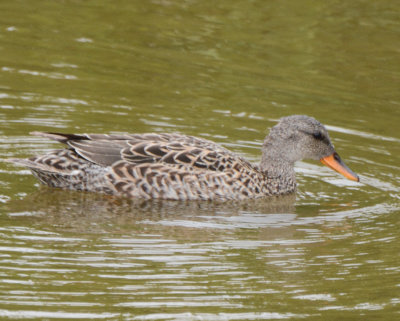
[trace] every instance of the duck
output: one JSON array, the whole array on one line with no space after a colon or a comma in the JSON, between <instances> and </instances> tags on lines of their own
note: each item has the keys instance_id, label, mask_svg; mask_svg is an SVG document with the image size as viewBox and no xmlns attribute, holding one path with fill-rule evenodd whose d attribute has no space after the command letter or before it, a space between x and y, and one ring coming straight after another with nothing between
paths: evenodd
<instances>
[{"instance_id":1,"label":"duck","mask_svg":"<svg viewBox=\"0 0 400 321\"><path fill-rule=\"evenodd\" d=\"M202 200L243 200L296 193L296 180L294 167L296 162L305 159L317 160L351 180L359 182L359 177L341 160L330 139L327 129L313 117L302 115L292 115L280 119L265 138L261 150L261 159L258 164L254 164L217 143L203 138L175 133L113 134L68 134L52 132L34 132L30 134L55 140L66 145L67 148L55 150L44 155L34 156L26 159L12 158L7 161L27 167L40 182L51 187L82 191L97 192L135 199Z\"/></svg>"}]
</instances>

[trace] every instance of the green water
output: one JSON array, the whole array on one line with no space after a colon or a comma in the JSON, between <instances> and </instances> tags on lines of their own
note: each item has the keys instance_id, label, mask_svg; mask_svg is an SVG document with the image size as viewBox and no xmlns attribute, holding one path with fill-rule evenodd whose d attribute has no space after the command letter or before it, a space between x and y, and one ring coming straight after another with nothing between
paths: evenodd
<instances>
[{"instance_id":1,"label":"green water","mask_svg":"<svg viewBox=\"0 0 400 321\"><path fill-rule=\"evenodd\" d=\"M85 193L68 192L41 187L27 170L0 161L0 319L71 320L395 320L400 318L400 166L400 55L400 6L397 1L282 1L167 1L21 1L0 2L0 158L23 157L61 147L55 143L29 135L29 131L96 132L179 132L211 139L253 161L259 161L261 142L279 117L295 114L308 114L326 124L338 152L350 167L361 176L360 184L349 181L316 162L300 162L297 166L299 191L296 195L277 199L235 203L128 201Z\"/></svg>"}]
</instances>

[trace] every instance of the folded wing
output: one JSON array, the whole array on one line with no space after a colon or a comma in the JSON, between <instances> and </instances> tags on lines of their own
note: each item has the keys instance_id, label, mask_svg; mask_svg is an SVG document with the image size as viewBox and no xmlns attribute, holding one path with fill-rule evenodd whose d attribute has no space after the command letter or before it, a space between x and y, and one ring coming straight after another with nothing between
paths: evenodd
<instances>
[{"instance_id":1,"label":"folded wing","mask_svg":"<svg viewBox=\"0 0 400 321\"><path fill-rule=\"evenodd\" d=\"M80 156L88 161L101 166L111 166L119 161L124 161L132 165L147 164L162 164L166 166L180 168L185 167L194 170L205 170L218 171L222 172L228 169L239 170L240 166L248 163L223 147L213 142L203 139L195 137L176 134L142 134L120 135L85 134L81 135L52 133L33 132L34 135L43 136L66 144Z\"/></svg>"}]
</instances>

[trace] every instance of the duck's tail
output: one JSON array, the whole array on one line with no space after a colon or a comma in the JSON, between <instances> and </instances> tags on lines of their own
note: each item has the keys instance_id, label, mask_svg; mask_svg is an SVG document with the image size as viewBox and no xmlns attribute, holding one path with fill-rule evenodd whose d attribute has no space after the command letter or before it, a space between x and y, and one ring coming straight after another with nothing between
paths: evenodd
<instances>
[{"instance_id":1,"label":"duck's tail","mask_svg":"<svg viewBox=\"0 0 400 321\"><path fill-rule=\"evenodd\" d=\"M86 140L89 138L85 135L67 134L62 133L50 132L46 132L32 131L34 132L30 132L30 135L43 137L60 142L65 144L69 141L74 140Z\"/></svg>"}]
</instances>

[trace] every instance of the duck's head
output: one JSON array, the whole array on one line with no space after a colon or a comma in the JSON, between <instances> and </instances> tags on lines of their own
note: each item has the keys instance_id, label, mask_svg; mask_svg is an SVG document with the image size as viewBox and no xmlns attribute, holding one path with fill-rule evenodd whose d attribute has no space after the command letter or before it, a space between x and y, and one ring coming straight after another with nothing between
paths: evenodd
<instances>
[{"instance_id":1,"label":"duck's head","mask_svg":"<svg viewBox=\"0 0 400 321\"><path fill-rule=\"evenodd\" d=\"M309 159L320 160L322 163L338 172L350 180L359 181L359 177L344 164L335 150L331 142L326 128L318 121L312 117L301 115L295 115L286 117L280 119L279 123L272 128L264 143L264 150L263 159L266 163L271 162L276 162L280 161L294 164L294 162L304 159Z\"/></svg>"}]
</instances>

